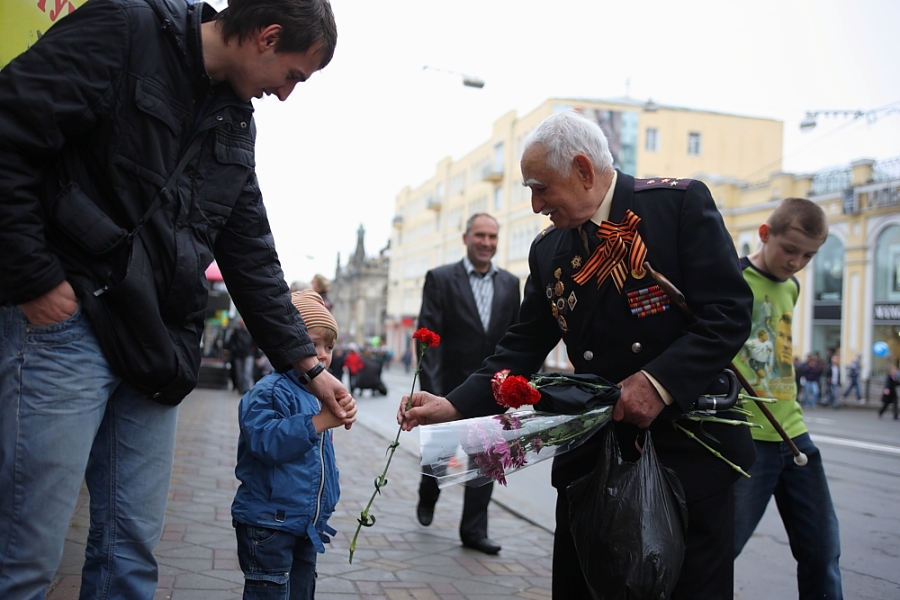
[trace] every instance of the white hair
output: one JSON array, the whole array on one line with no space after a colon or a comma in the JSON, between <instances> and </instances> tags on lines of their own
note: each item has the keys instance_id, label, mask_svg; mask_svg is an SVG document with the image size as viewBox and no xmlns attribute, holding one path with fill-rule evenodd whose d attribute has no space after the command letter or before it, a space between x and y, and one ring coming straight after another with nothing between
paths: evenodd
<instances>
[{"instance_id":1,"label":"white hair","mask_svg":"<svg viewBox=\"0 0 900 600\"><path fill-rule=\"evenodd\" d=\"M599 125L572 111L567 111L552 115L544 120L525 138L523 152L536 144L541 144L547 150L547 166L562 175L567 174L576 154L584 154L591 160L597 172L601 173L613 167L613 160L606 137Z\"/></svg>"}]
</instances>

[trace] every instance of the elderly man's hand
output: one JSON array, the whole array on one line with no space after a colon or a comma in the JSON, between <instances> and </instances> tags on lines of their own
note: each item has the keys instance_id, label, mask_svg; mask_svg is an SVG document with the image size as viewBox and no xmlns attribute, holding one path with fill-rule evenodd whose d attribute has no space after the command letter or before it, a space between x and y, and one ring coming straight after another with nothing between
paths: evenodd
<instances>
[{"instance_id":1,"label":"elderly man's hand","mask_svg":"<svg viewBox=\"0 0 900 600\"><path fill-rule=\"evenodd\" d=\"M620 396L613 410L612 417L614 421L621 421L633 424L641 428L647 428L665 407L665 403L654 386L642 372L638 372L620 382L621 390Z\"/></svg>"},{"instance_id":2,"label":"elderly man's hand","mask_svg":"<svg viewBox=\"0 0 900 600\"><path fill-rule=\"evenodd\" d=\"M401 400L397 415L397 420L403 431L409 431L419 425L425 425L446 422L461 419L462 415L447 399L427 392L417 392L409 396L404 396ZM407 403L411 404L410 409L406 410Z\"/></svg>"}]
</instances>

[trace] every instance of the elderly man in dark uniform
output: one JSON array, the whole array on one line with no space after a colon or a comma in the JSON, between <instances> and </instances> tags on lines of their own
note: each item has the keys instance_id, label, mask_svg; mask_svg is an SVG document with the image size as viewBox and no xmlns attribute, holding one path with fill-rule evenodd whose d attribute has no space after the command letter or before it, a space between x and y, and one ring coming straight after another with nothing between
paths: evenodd
<instances>
[{"instance_id":1,"label":"elderly man in dark uniform","mask_svg":"<svg viewBox=\"0 0 900 600\"><path fill-rule=\"evenodd\" d=\"M668 178L640 180L615 170L606 139L598 125L574 113L560 113L547 118L527 137L521 162L524 184L531 188L533 211L548 216L553 224L532 245L529 260L530 271L518 324L511 327L482 368L444 398L413 393L411 410L397 414L406 430L419 425L501 412L491 394L491 375L504 368L526 376L540 369L547 354L562 338L576 373L595 373L621 385L621 395L612 413L619 435L636 438L642 428L650 428L661 462L675 471L684 487L689 511L685 558L673 598L726 599L733 595L733 484L736 472L672 426L672 421L687 411L749 336L752 295L743 279L731 239L707 187L699 181ZM553 596L555 600L590 598L570 534L566 485L594 469L600 449L597 439L555 459L551 484L558 489L553 569ZM704 423L707 443L736 463L746 467L755 458L750 436L744 428ZM685 294L693 318L679 311L643 266L646 261ZM701 436L697 424L683 420L680 424Z\"/></svg>"},{"instance_id":2,"label":"elderly man in dark uniform","mask_svg":"<svg viewBox=\"0 0 900 600\"><path fill-rule=\"evenodd\" d=\"M433 330L441 336L441 344L423 356L420 388L436 394L447 394L481 366L483 359L492 354L498 341L516 320L520 301L519 278L491 263L497 248L499 225L493 217L485 213L476 213L469 217L462 240L466 247L466 256L460 261L433 269L426 274L421 309L418 320L419 326ZM494 483L477 487L466 487L459 533L464 546L489 554L497 554L502 548L488 537L488 508ZM432 522L434 508L440 492L436 479L426 472L420 482L417 518L425 527Z\"/></svg>"}]
</instances>

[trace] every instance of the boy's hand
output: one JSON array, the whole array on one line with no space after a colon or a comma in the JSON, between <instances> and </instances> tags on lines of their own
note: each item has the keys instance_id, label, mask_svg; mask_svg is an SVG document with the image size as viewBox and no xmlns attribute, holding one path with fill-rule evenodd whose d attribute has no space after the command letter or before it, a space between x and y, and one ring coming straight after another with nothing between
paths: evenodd
<instances>
[{"instance_id":1,"label":"boy's hand","mask_svg":"<svg viewBox=\"0 0 900 600\"><path fill-rule=\"evenodd\" d=\"M345 398L340 401L339 403L346 413L346 417L341 420L341 422L348 431L356 420L357 416L357 406L354 398L348 394Z\"/></svg>"},{"instance_id":2,"label":"boy's hand","mask_svg":"<svg viewBox=\"0 0 900 600\"><path fill-rule=\"evenodd\" d=\"M342 424L343 420L337 417L330 411L328 407L323 404L319 414L312 416L312 423L317 433L321 433L326 430L334 428Z\"/></svg>"},{"instance_id":3,"label":"boy's hand","mask_svg":"<svg viewBox=\"0 0 900 600\"><path fill-rule=\"evenodd\" d=\"M313 379L310 383L306 385L307 389L315 396L336 416L342 419L346 418L346 414L340 404L341 400L351 396L342 383L335 378L327 369ZM304 373L312 367L306 367L303 361L299 361L293 364L298 373Z\"/></svg>"}]
</instances>

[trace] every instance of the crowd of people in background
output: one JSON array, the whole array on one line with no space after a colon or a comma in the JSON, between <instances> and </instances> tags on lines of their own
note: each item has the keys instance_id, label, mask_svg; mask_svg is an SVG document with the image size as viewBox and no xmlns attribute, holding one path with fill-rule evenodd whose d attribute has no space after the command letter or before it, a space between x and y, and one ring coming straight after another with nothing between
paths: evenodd
<instances>
[{"instance_id":1,"label":"crowd of people in background","mask_svg":"<svg viewBox=\"0 0 900 600\"><path fill-rule=\"evenodd\" d=\"M387 389L381 378L381 372L389 369L395 353L383 345L380 338L375 338L361 348L354 342L339 342L334 348L332 361L328 369L333 376L345 383L354 395L368 389L372 395L387 395ZM222 356L228 360L230 377L234 391L243 395L258 381L273 372L272 364L254 342L242 320L240 317L234 319L229 327L218 335L214 343L220 348L210 356ZM290 290L294 292L310 289L317 292L322 299L326 308L331 312L333 305L328 296L332 284L324 275L316 274L310 282L299 280L291 283ZM408 350L403 361L407 371L411 360L411 354Z\"/></svg>"},{"instance_id":2,"label":"crowd of people in background","mask_svg":"<svg viewBox=\"0 0 900 600\"><path fill-rule=\"evenodd\" d=\"M807 354L805 361L794 356L794 364L798 393L797 398L803 407L828 406L837 409L842 401L850 401L853 395L858 404L865 405L867 401L866 396L860 386L862 356L858 353L846 368L842 368L838 352L833 348L829 348L824 358L818 351ZM892 366L885 377L881 391L883 405L879 413L879 418L893 404L894 419L899 420L897 398L898 370L896 366ZM846 379L842 378L842 373L846 373Z\"/></svg>"}]
</instances>

